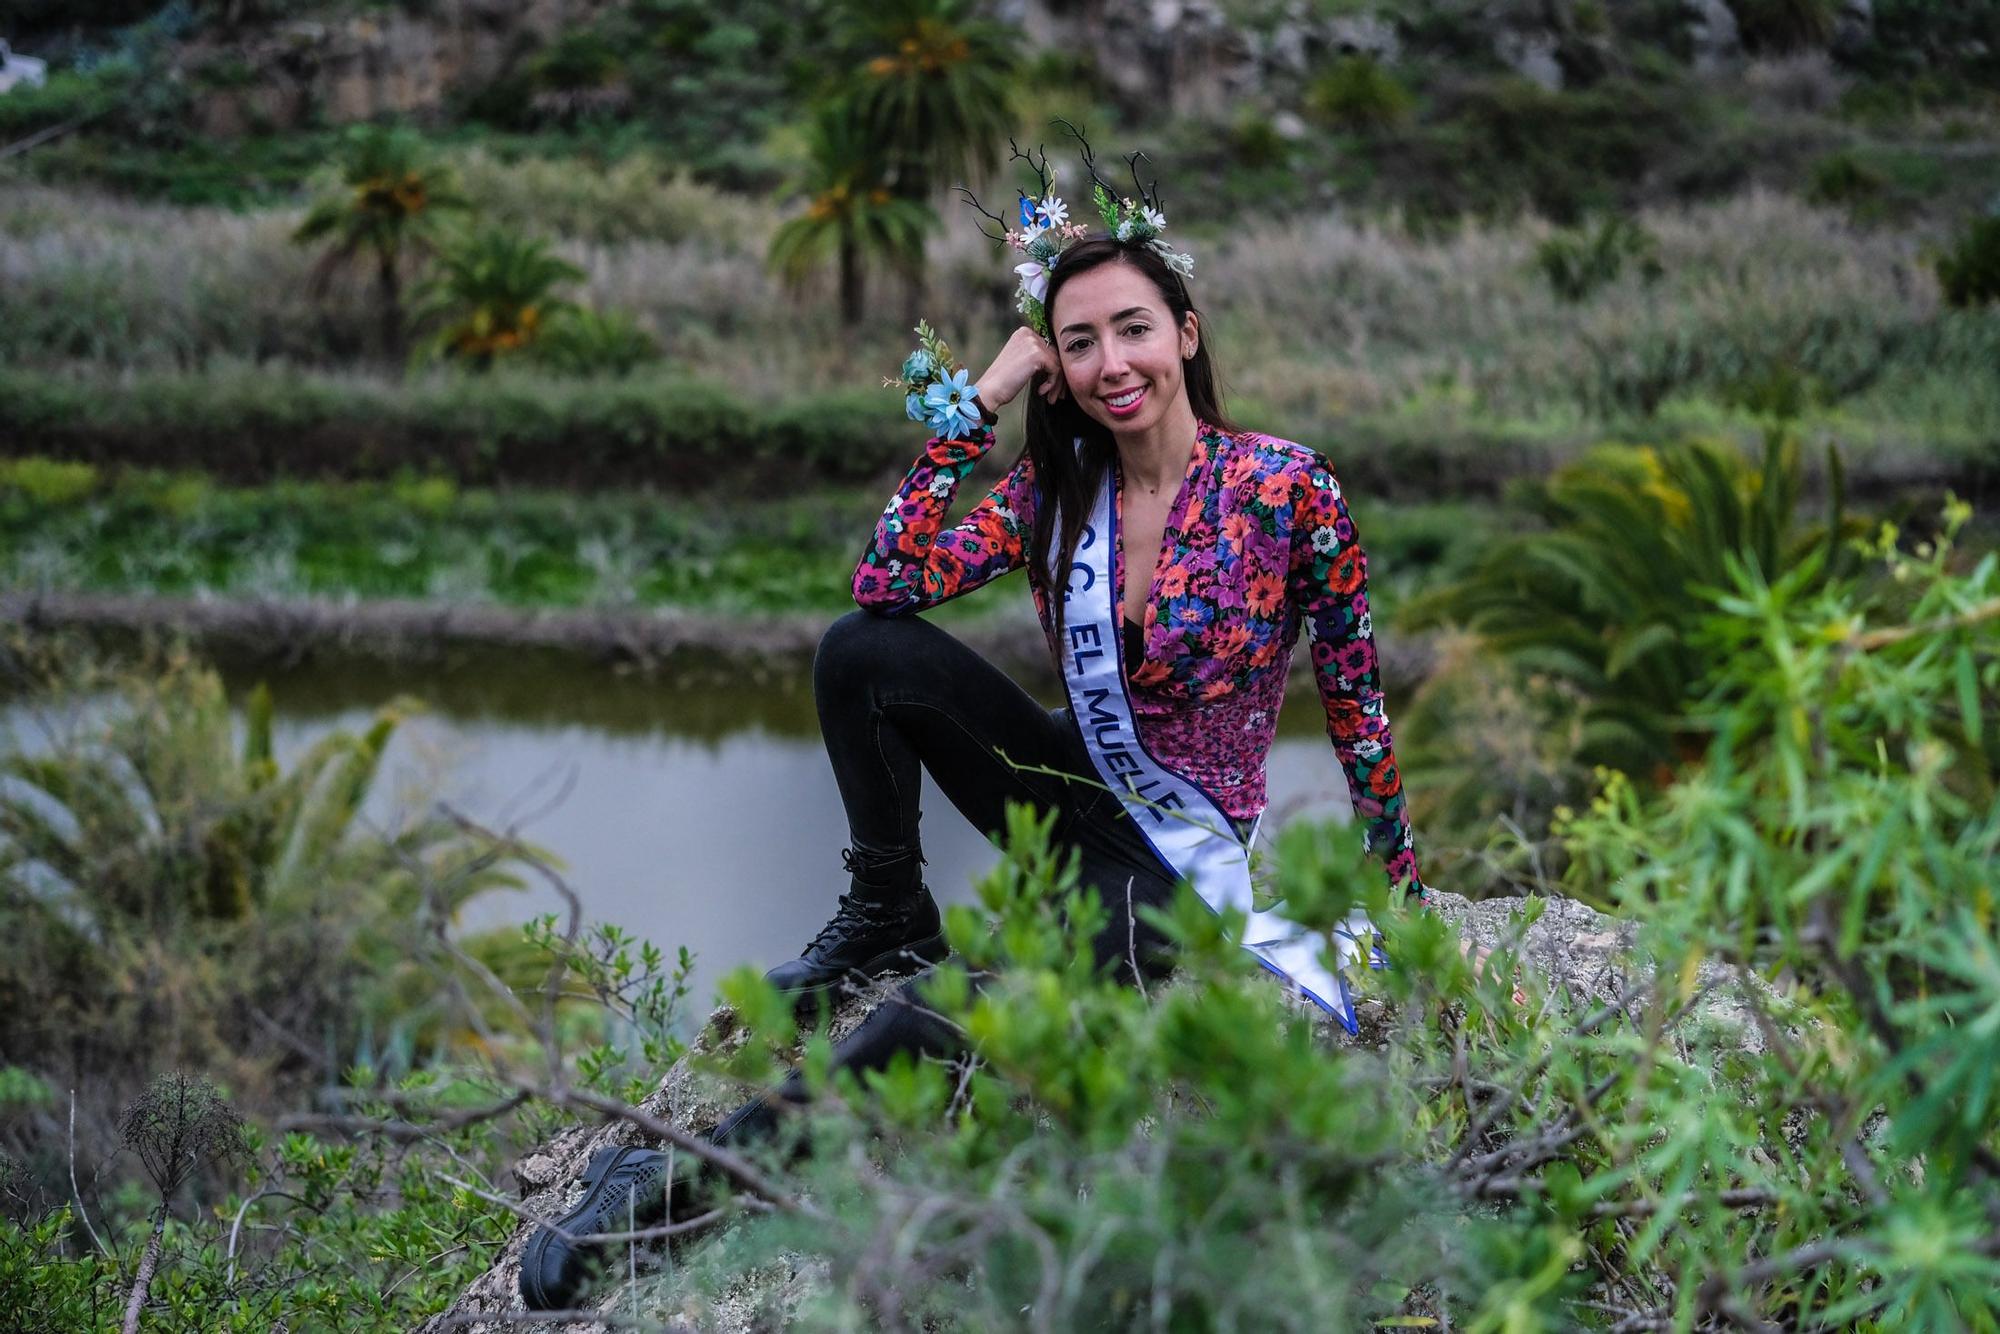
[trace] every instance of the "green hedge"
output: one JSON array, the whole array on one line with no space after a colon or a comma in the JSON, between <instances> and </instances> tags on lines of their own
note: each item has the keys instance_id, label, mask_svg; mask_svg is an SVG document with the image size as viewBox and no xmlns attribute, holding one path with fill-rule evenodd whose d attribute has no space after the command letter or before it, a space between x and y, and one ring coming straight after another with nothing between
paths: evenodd
<instances>
[{"instance_id":1,"label":"green hedge","mask_svg":"<svg viewBox=\"0 0 2000 1334\"><path fill-rule=\"evenodd\" d=\"M687 488L762 472L782 479L772 463L788 464L816 481L856 480L909 465L922 440L886 391L852 390L767 404L724 385L669 377L580 382L516 376L434 378L406 384L241 368L218 372L80 378L0 369L0 455L38 454L99 464L191 469L249 483L281 478L381 478L411 472L443 474L474 485L504 482L590 488L642 485Z\"/></svg>"},{"instance_id":2,"label":"green hedge","mask_svg":"<svg viewBox=\"0 0 2000 1334\"><path fill-rule=\"evenodd\" d=\"M760 496L789 495L820 484L891 481L917 457L924 437L888 391L861 387L767 402L727 384L658 372L617 380L571 380L516 371L484 377L444 375L409 382L236 365L207 371L82 374L0 368L0 457L40 457L99 465L193 471L248 485L284 479L371 480L434 474L467 486L521 485L588 492L642 487L683 492L736 488L754 477ZM1278 407L1238 394L1230 412L1244 426L1309 444L1329 457L1346 487L1382 499L1495 496L1517 479L1544 476L1603 438L1658 444L1692 435L1733 438L1749 449L1760 439L1761 421L1749 407L1699 395L1669 399L1654 414L1595 418L1569 411L1530 418L1502 418L1441 395L1366 414ZM1852 403L1813 408L1796 425L1816 456L1828 442L1841 448L1851 485L1861 494L1947 484L1976 497L1987 493L2000 469L2000 433L1992 428L1992 391L1951 373L1875 404L1872 415L1857 415ZM1018 423L1010 414L999 446L974 478L981 485L998 476L1018 453ZM1975 401L1933 403L1931 390Z\"/></svg>"},{"instance_id":3,"label":"green hedge","mask_svg":"<svg viewBox=\"0 0 2000 1334\"><path fill-rule=\"evenodd\" d=\"M795 493L802 485L880 480L900 474L918 455L924 435L887 391L860 388L763 403L724 384L669 376L580 381L515 374L396 382L239 366L218 371L83 375L0 369L0 457L38 456L100 465L188 470L250 484L282 479L385 479L407 474L443 475L470 486L508 484L590 490L645 486L685 491L730 486L755 475L775 494ZM1596 438L1581 422L1576 432L1417 413L1333 420L1288 420L1244 399L1233 414L1248 426L1312 444L1334 460L1344 483L1383 498L1497 494L1512 477L1543 475ZM1019 451L1010 432L978 477L997 476Z\"/></svg>"}]
</instances>

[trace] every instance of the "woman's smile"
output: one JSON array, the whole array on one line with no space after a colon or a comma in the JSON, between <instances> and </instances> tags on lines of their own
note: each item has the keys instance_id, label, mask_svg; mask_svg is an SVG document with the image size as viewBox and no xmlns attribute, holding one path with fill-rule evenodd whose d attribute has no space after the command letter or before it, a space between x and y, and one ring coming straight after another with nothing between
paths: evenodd
<instances>
[{"instance_id":1,"label":"woman's smile","mask_svg":"<svg viewBox=\"0 0 2000 1334\"><path fill-rule=\"evenodd\" d=\"M1143 404L1146 394L1144 386L1138 386L1106 397L1104 401L1109 412L1115 417L1123 419L1135 415Z\"/></svg>"}]
</instances>

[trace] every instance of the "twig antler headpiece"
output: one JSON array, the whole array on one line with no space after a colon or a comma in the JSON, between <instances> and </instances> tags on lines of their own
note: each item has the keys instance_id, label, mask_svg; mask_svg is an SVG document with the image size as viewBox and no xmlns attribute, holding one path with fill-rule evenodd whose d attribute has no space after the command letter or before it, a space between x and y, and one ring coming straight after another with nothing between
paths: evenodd
<instances>
[{"instance_id":1,"label":"twig antler headpiece","mask_svg":"<svg viewBox=\"0 0 2000 1334\"><path fill-rule=\"evenodd\" d=\"M1010 160L1025 161L1038 178L1038 194L1020 193L1018 230L981 206L969 189L958 187L973 208L1001 229L996 233L982 225L981 232L1027 254L1027 261L1014 266L1020 280L1019 309L1031 325L1045 337L1050 334L1045 303L1049 276L1063 251L1088 234L1084 226L1070 222L1066 203L1054 194L1056 174L1044 149L1024 153L1010 139ZM1119 196L1096 172L1093 155L1085 135L1067 120L1057 120L1080 145L1084 167L1092 186L1092 200L1110 236L1121 242L1141 242L1157 252L1171 269L1185 277L1193 275L1192 256L1175 250L1160 237L1167 224L1156 182L1141 181L1138 168L1145 155L1137 151L1124 158L1132 175L1134 195Z\"/></svg>"}]
</instances>

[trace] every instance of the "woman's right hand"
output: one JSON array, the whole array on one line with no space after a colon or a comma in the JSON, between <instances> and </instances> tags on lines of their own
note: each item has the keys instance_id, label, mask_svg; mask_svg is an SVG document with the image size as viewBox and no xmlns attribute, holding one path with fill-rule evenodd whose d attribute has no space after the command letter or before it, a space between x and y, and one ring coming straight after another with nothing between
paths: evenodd
<instances>
[{"instance_id":1,"label":"woman's right hand","mask_svg":"<svg viewBox=\"0 0 2000 1334\"><path fill-rule=\"evenodd\" d=\"M1065 383L1057 355L1050 341L1026 325L1017 328L986 370L976 381L980 391L977 402L988 420L1032 383L1047 402L1054 403L1063 396Z\"/></svg>"}]
</instances>

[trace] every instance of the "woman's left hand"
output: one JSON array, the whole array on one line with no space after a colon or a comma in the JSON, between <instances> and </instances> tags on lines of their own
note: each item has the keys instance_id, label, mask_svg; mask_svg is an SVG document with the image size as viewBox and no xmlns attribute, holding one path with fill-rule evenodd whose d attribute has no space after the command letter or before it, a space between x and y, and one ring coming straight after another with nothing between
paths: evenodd
<instances>
[{"instance_id":1,"label":"woman's left hand","mask_svg":"<svg viewBox=\"0 0 2000 1334\"><path fill-rule=\"evenodd\" d=\"M978 403L989 417L1031 385L1051 404L1061 396L1064 382L1059 360L1051 342L1026 325L1016 328L1010 338L977 381L981 391Z\"/></svg>"}]
</instances>

